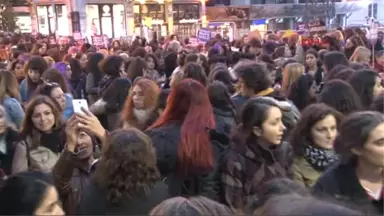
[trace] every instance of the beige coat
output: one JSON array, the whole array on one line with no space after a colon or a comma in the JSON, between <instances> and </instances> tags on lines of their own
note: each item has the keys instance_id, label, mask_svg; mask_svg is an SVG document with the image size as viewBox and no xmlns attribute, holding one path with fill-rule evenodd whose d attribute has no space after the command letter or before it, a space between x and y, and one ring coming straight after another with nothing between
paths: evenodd
<instances>
[{"instance_id":1,"label":"beige coat","mask_svg":"<svg viewBox=\"0 0 384 216\"><path fill-rule=\"evenodd\" d=\"M320 176L322 173L316 170L309 164L305 158L301 156L301 157L295 156L294 161L292 168L293 176L294 174L293 179L295 182L300 184L308 188L313 187L317 180Z\"/></svg>"}]
</instances>

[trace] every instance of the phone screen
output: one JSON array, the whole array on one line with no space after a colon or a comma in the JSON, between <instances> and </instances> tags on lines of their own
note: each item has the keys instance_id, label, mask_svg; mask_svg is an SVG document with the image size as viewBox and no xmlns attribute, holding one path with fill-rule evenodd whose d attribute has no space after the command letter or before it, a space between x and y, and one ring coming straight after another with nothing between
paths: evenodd
<instances>
[{"instance_id":1,"label":"phone screen","mask_svg":"<svg viewBox=\"0 0 384 216\"><path fill-rule=\"evenodd\" d=\"M88 109L88 104L86 100L84 99L74 99L72 103L73 103L73 108L75 113L83 113L82 108L86 109L87 111Z\"/></svg>"}]
</instances>

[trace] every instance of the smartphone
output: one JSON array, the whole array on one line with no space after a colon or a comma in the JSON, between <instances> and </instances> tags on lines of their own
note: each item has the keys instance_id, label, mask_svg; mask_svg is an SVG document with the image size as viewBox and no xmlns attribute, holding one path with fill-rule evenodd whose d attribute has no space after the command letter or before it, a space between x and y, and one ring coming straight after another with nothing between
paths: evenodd
<instances>
[{"instance_id":1,"label":"smartphone","mask_svg":"<svg viewBox=\"0 0 384 216\"><path fill-rule=\"evenodd\" d=\"M84 114L84 112L82 110L83 107L84 109L88 110L88 104L86 100L84 99L73 99L72 103L73 103L74 114L75 113L79 113Z\"/></svg>"}]
</instances>

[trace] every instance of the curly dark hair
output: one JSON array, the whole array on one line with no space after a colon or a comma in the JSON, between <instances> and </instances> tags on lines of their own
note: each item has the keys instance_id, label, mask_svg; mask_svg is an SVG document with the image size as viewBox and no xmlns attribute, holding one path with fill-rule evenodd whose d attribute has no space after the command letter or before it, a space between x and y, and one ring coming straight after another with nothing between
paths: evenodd
<instances>
[{"instance_id":1,"label":"curly dark hair","mask_svg":"<svg viewBox=\"0 0 384 216\"><path fill-rule=\"evenodd\" d=\"M336 120L338 127L343 117L343 115L335 109L323 103L318 103L307 106L303 111L300 119L296 127L292 131L290 137L290 142L293 148L294 152L297 156L304 156L304 150L306 145L312 145L313 141L311 135L311 130L314 125L318 122L322 120L329 115L333 116Z\"/></svg>"},{"instance_id":2,"label":"curly dark hair","mask_svg":"<svg viewBox=\"0 0 384 216\"><path fill-rule=\"evenodd\" d=\"M256 94L266 89L272 85L267 68L262 64L251 62L244 62L244 63L240 65L234 69L236 73L238 78L243 80L246 87L253 90L255 94Z\"/></svg>"},{"instance_id":3,"label":"curly dark hair","mask_svg":"<svg viewBox=\"0 0 384 216\"><path fill-rule=\"evenodd\" d=\"M119 130L115 131L111 134L107 143L107 147L103 153L103 154L92 178L96 185L106 190L107 190L107 200L113 205L120 205L124 199L131 198L149 192L150 190L160 178L160 174L157 168L155 151L151 139L142 132L135 128L131 128L127 130Z\"/></svg>"}]
</instances>

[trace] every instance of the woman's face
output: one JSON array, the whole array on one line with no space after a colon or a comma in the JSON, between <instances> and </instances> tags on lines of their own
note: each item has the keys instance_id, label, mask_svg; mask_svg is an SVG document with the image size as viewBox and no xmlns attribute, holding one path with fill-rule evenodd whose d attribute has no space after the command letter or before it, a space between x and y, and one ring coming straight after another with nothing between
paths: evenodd
<instances>
[{"instance_id":1,"label":"woman's face","mask_svg":"<svg viewBox=\"0 0 384 216\"><path fill-rule=\"evenodd\" d=\"M261 138L265 141L270 144L277 145L281 144L284 133L285 127L282 121L282 114L280 109L276 107L271 107L267 112L267 117L265 121L263 122L260 135L258 136Z\"/></svg>"},{"instance_id":2,"label":"woman's face","mask_svg":"<svg viewBox=\"0 0 384 216\"><path fill-rule=\"evenodd\" d=\"M384 67L384 55L383 55L379 57L376 57L376 63Z\"/></svg>"},{"instance_id":3,"label":"woman's face","mask_svg":"<svg viewBox=\"0 0 384 216\"><path fill-rule=\"evenodd\" d=\"M149 57L148 59L147 57L147 63L148 69L152 69L151 70L155 68L155 63L153 59L154 58Z\"/></svg>"},{"instance_id":4,"label":"woman's face","mask_svg":"<svg viewBox=\"0 0 384 216\"><path fill-rule=\"evenodd\" d=\"M369 65L370 63L371 56L369 55L364 55L364 57L363 55L360 63Z\"/></svg>"},{"instance_id":5,"label":"woman's face","mask_svg":"<svg viewBox=\"0 0 384 216\"><path fill-rule=\"evenodd\" d=\"M65 74L68 79L70 79L72 74L72 71L70 65L67 65L66 68Z\"/></svg>"},{"instance_id":6,"label":"woman's face","mask_svg":"<svg viewBox=\"0 0 384 216\"><path fill-rule=\"evenodd\" d=\"M134 108L139 109L143 109L145 108L145 104L144 101L145 97L143 89L139 86L137 85L133 88L132 93L132 98L134 106Z\"/></svg>"},{"instance_id":7,"label":"woman's face","mask_svg":"<svg viewBox=\"0 0 384 216\"><path fill-rule=\"evenodd\" d=\"M18 62L15 66L14 70L16 77L22 77L24 76L23 65L24 64L19 63Z\"/></svg>"},{"instance_id":8,"label":"woman's face","mask_svg":"<svg viewBox=\"0 0 384 216\"><path fill-rule=\"evenodd\" d=\"M28 72L28 76L31 80L34 83L38 83L40 80L41 76L38 70L33 69L29 69Z\"/></svg>"},{"instance_id":9,"label":"woman's face","mask_svg":"<svg viewBox=\"0 0 384 216\"><path fill-rule=\"evenodd\" d=\"M309 90L309 94L310 98L315 98L316 96L317 87L316 82L313 82Z\"/></svg>"},{"instance_id":10,"label":"woman's face","mask_svg":"<svg viewBox=\"0 0 384 216\"><path fill-rule=\"evenodd\" d=\"M384 123L380 123L376 128L371 131L366 142L362 148L357 149L353 149L354 154L356 154L359 158L364 160L375 166L377 166L383 168L384 166L384 160L383 162L384 154Z\"/></svg>"},{"instance_id":11,"label":"woman's face","mask_svg":"<svg viewBox=\"0 0 384 216\"><path fill-rule=\"evenodd\" d=\"M346 42L345 47L348 49L350 49L354 47L354 46L353 42L349 39L347 39Z\"/></svg>"},{"instance_id":12,"label":"woman's face","mask_svg":"<svg viewBox=\"0 0 384 216\"><path fill-rule=\"evenodd\" d=\"M383 86L381 84L381 79L380 77L376 77L375 84L373 90L373 96L375 97L379 95L383 92Z\"/></svg>"},{"instance_id":13,"label":"woman's face","mask_svg":"<svg viewBox=\"0 0 384 216\"><path fill-rule=\"evenodd\" d=\"M271 70L269 74L269 78L272 84L275 84L276 82L276 77L277 71L275 70Z\"/></svg>"},{"instance_id":14,"label":"woman's face","mask_svg":"<svg viewBox=\"0 0 384 216\"><path fill-rule=\"evenodd\" d=\"M77 158L80 159L87 159L91 157L93 153L93 146L92 139L86 132L82 131L81 131L78 133L76 145Z\"/></svg>"},{"instance_id":15,"label":"woman's face","mask_svg":"<svg viewBox=\"0 0 384 216\"><path fill-rule=\"evenodd\" d=\"M309 67L313 67L315 66L317 62L317 58L312 54L307 54L306 57L306 65Z\"/></svg>"},{"instance_id":16,"label":"woman's face","mask_svg":"<svg viewBox=\"0 0 384 216\"><path fill-rule=\"evenodd\" d=\"M56 101L60 106L60 109L63 111L66 107L66 100L65 95L61 88L59 87L55 88L54 88L51 93L50 97Z\"/></svg>"},{"instance_id":17,"label":"woman's face","mask_svg":"<svg viewBox=\"0 0 384 216\"><path fill-rule=\"evenodd\" d=\"M35 209L34 215L39 215L45 216L43 215L61 216L65 215L65 214L60 204L59 198L57 190L53 186L49 186L46 191L39 205L36 210Z\"/></svg>"},{"instance_id":18,"label":"woman's face","mask_svg":"<svg viewBox=\"0 0 384 216\"><path fill-rule=\"evenodd\" d=\"M125 70L125 64L124 61L121 65L119 71L120 69L120 77L126 77L127 74Z\"/></svg>"},{"instance_id":19,"label":"woman's face","mask_svg":"<svg viewBox=\"0 0 384 216\"><path fill-rule=\"evenodd\" d=\"M2 111L0 111L0 134L4 134L6 130L6 116L4 112Z\"/></svg>"},{"instance_id":20,"label":"woman's face","mask_svg":"<svg viewBox=\"0 0 384 216\"><path fill-rule=\"evenodd\" d=\"M88 61L88 59L86 55L82 55L79 61L82 69L85 69L87 65Z\"/></svg>"},{"instance_id":21,"label":"woman's face","mask_svg":"<svg viewBox=\"0 0 384 216\"><path fill-rule=\"evenodd\" d=\"M314 147L324 149L333 149L333 143L337 135L337 123L336 118L332 115L327 115L326 117L319 121L314 125L312 126L311 131L311 136Z\"/></svg>"},{"instance_id":22,"label":"woman's face","mask_svg":"<svg viewBox=\"0 0 384 216\"><path fill-rule=\"evenodd\" d=\"M116 42L114 42L112 47L115 49L118 49L120 47L119 43L115 41Z\"/></svg>"},{"instance_id":23,"label":"woman's face","mask_svg":"<svg viewBox=\"0 0 384 216\"><path fill-rule=\"evenodd\" d=\"M32 115L32 122L35 128L43 132L51 132L55 124L55 117L51 108L51 107L46 104L40 104L35 107L33 112Z\"/></svg>"},{"instance_id":24,"label":"woman's face","mask_svg":"<svg viewBox=\"0 0 384 216\"><path fill-rule=\"evenodd\" d=\"M42 48L41 46L38 51L40 55L42 55L46 53L47 49L47 45L46 44L42 44Z\"/></svg>"}]
</instances>

